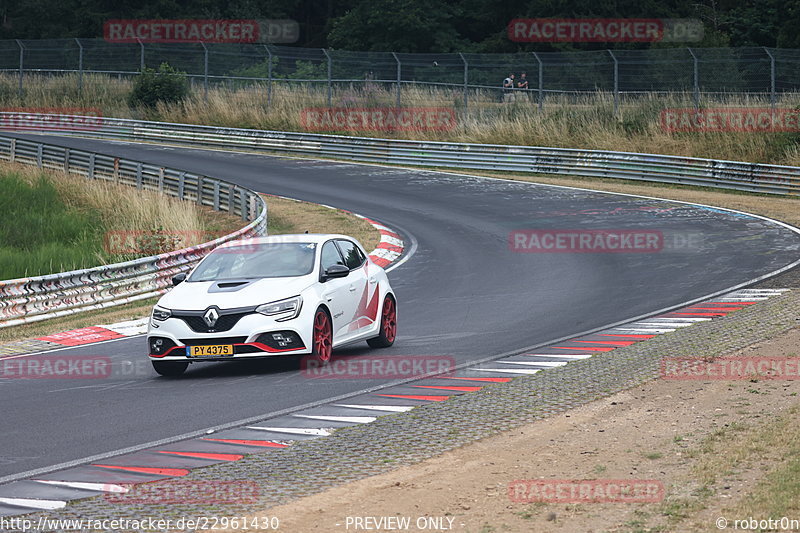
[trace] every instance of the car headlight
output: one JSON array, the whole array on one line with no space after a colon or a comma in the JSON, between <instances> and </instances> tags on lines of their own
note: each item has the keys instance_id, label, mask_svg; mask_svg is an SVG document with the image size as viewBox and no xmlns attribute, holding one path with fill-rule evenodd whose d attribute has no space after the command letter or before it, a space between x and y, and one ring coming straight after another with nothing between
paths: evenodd
<instances>
[{"instance_id":1,"label":"car headlight","mask_svg":"<svg viewBox=\"0 0 800 533\"><path fill-rule=\"evenodd\" d=\"M283 315L275 319L278 321L283 321L295 318L299 315L302 305L302 298L298 296L261 305L256 308L256 312L268 316Z\"/></svg>"},{"instance_id":2,"label":"car headlight","mask_svg":"<svg viewBox=\"0 0 800 533\"><path fill-rule=\"evenodd\" d=\"M159 321L163 321L171 317L171 310L161 307L155 306L152 313L152 319Z\"/></svg>"}]
</instances>

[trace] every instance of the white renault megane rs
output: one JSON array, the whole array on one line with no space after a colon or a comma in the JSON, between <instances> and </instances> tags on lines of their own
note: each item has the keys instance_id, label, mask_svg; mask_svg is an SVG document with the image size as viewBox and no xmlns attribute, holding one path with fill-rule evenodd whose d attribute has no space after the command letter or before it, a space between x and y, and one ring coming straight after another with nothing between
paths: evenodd
<instances>
[{"instance_id":1,"label":"white renault megane rs","mask_svg":"<svg viewBox=\"0 0 800 533\"><path fill-rule=\"evenodd\" d=\"M161 375L174 376L181 374L191 362L228 360L291 354L310 354L321 363L329 362L332 349L343 345L365 340L373 347L392 346L396 336L397 320L396 299L384 270L371 261L361 245L350 236L327 234L301 234L257 238L226 243L207 255L188 275L179 274L173 278L174 288L160 299L153 310L147 333L149 356L156 371Z\"/></svg>"}]
</instances>

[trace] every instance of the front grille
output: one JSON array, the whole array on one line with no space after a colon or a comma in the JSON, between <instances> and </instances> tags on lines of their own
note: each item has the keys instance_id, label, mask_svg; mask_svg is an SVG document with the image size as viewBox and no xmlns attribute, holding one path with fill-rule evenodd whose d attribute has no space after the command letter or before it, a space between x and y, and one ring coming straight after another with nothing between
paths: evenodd
<instances>
[{"instance_id":1,"label":"front grille","mask_svg":"<svg viewBox=\"0 0 800 533\"><path fill-rule=\"evenodd\" d=\"M225 332L233 328L241 318L251 313L251 311L225 314L225 311L219 311L219 316L213 328L209 328L202 316L205 312L192 312L190 313L178 311L173 311L172 317L183 320L193 331L200 333Z\"/></svg>"},{"instance_id":2,"label":"front grille","mask_svg":"<svg viewBox=\"0 0 800 533\"><path fill-rule=\"evenodd\" d=\"M242 344L246 342L247 336L238 336L236 337L228 337L206 338L179 339L182 344L188 346L213 345Z\"/></svg>"}]
</instances>

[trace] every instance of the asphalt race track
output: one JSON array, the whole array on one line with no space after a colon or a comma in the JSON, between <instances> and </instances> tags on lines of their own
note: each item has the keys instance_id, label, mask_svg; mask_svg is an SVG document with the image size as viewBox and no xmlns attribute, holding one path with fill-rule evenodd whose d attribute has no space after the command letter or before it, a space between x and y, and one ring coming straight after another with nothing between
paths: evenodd
<instances>
[{"instance_id":1,"label":"asphalt race track","mask_svg":"<svg viewBox=\"0 0 800 533\"><path fill-rule=\"evenodd\" d=\"M231 180L252 189L352 210L389 226L401 233L412 256L389 274L399 300L399 336L395 345L380 354L453 356L459 363L502 354L662 309L757 278L794 262L800 255L800 236L787 228L751 216L672 202L538 185L371 166L47 136L18 135L27 138L164 165ZM349 379L312 380L303 375L295 358L231 364L194 364L181 379L158 378L147 360L144 336L99 344L30 356L40 358L69 355L111 357L115 370L112 378L91 380L0 379L0 400L3 406L0 478L10 479L22 473L311 403L381 385L381 380ZM509 247L509 232L528 229L545 230L609 229L662 231L664 249L641 253L518 253ZM338 353L369 354L366 343Z\"/></svg>"}]
</instances>

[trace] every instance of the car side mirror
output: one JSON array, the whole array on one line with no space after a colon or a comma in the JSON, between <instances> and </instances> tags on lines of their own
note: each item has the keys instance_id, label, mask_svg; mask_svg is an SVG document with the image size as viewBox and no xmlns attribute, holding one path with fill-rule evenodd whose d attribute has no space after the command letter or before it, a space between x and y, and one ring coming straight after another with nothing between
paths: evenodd
<instances>
[{"instance_id":1,"label":"car side mirror","mask_svg":"<svg viewBox=\"0 0 800 533\"><path fill-rule=\"evenodd\" d=\"M186 273L179 273L172 277L172 282L173 286L176 286L182 282L186 279L187 275Z\"/></svg>"},{"instance_id":2,"label":"car side mirror","mask_svg":"<svg viewBox=\"0 0 800 533\"><path fill-rule=\"evenodd\" d=\"M321 281L326 281L329 279L341 278L345 277L349 275L349 268L344 265L337 264L331 266L326 269L323 276Z\"/></svg>"}]
</instances>

